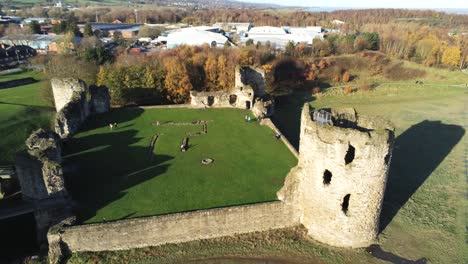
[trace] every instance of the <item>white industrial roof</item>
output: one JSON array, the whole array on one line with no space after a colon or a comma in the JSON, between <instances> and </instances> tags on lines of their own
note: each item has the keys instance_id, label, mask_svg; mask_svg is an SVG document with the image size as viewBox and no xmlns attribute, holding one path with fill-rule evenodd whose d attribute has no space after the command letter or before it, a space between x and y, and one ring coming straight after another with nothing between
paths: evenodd
<instances>
[{"instance_id":1,"label":"white industrial roof","mask_svg":"<svg viewBox=\"0 0 468 264\"><path fill-rule=\"evenodd\" d=\"M262 34L275 35L286 35L287 33L285 30L285 29L278 27L266 26L262 26L260 27L254 27L249 30L249 35L258 35Z\"/></svg>"},{"instance_id":2,"label":"white industrial roof","mask_svg":"<svg viewBox=\"0 0 468 264\"><path fill-rule=\"evenodd\" d=\"M215 42L217 46L221 46L225 44L228 39L224 36L220 34L208 31L196 29L197 28L186 28L170 33L167 37L167 47L170 48L180 45L194 45L211 44Z\"/></svg>"}]
</instances>

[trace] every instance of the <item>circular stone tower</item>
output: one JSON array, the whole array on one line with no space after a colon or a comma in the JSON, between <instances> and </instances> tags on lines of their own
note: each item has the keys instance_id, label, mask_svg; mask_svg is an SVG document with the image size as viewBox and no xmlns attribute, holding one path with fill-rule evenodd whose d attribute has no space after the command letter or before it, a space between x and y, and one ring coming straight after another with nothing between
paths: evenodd
<instances>
[{"instance_id":1,"label":"circular stone tower","mask_svg":"<svg viewBox=\"0 0 468 264\"><path fill-rule=\"evenodd\" d=\"M278 193L278 197L295 208L296 216L307 229L310 236L319 241L333 246L346 247L362 247L371 244L376 238L378 234L380 213L385 190L394 137L394 130L391 124L380 118L362 117L357 115L354 109L336 109L322 110L311 113L307 103L302 110L298 166L293 169L287 177L284 186Z\"/></svg>"}]
</instances>

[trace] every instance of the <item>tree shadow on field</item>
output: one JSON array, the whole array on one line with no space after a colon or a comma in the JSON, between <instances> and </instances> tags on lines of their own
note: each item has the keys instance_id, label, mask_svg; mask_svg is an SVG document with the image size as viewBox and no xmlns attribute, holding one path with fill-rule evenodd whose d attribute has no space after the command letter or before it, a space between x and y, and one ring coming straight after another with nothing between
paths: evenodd
<instances>
[{"instance_id":1,"label":"tree shadow on field","mask_svg":"<svg viewBox=\"0 0 468 264\"><path fill-rule=\"evenodd\" d=\"M301 119L301 115L302 109L305 103L313 101L316 98L312 96L310 91L296 91L291 94L277 97L275 101L275 114L272 118L272 120L275 125L294 147L297 151L299 148L300 127Z\"/></svg>"},{"instance_id":2,"label":"tree shadow on field","mask_svg":"<svg viewBox=\"0 0 468 264\"><path fill-rule=\"evenodd\" d=\"M67 188L72 196L73 200L77 202L77 215L80 222L86 221L97 215L99 210L120 199L126 195L128 189L160 175L166 172L169 166L166 162L174 158L167 155L159 155L155 154L151 160L147 159L150 145L150 138L137 137L138 131L130 126L125 128L105 129L106 133L102 133L102 130L89 135L73 138L64 145L65 158L64 163L64 172ZM142 113L142 109L133 109L129 111L118 111L117 115L113 113L92 118L82 131L102 126L110 121L123 122L132 120ZM134 207L119 208L119 212L106 211L97 221L105 221L131 217L139 211L137 200ZM138 198L144 198L151 199L150 194L142 193ZM141 145L143 139L144 145Z\"/></svg>"},{"instance_id":3,"label":"tree shadow on field","mask_svg":"<svg viewBox=\"0 0 468 264\"><path fill-rule=\"evenodd\" d=\"M466 131L461 126L455 125L444 124L439 121L430 121L426 120L412 126L396 138L392 158L384 200L381 215L380 231L383 231L396 215L400 209L417 190L440 164L462 138Z\"/></svg>"}]
</instances>

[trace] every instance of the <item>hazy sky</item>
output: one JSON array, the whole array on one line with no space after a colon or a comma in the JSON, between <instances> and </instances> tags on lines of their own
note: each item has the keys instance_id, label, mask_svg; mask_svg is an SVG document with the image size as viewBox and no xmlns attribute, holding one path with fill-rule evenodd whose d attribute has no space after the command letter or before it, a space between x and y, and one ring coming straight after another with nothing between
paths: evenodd
<instances>
[{"instance_id":1,"label":"hazy sky","mask_svg":"<svg viewBox=\"0 0 468 264\"><path fill-rule=\"evenodd\" d=\"M239 0L244 2L248 2L271 3L283 5L297 6L318 7L372 7L395 8L419 8L423 9L438 8L468 8L468 0L356 0L352 1L348 0Z\"/></svg>"}]
</instances>

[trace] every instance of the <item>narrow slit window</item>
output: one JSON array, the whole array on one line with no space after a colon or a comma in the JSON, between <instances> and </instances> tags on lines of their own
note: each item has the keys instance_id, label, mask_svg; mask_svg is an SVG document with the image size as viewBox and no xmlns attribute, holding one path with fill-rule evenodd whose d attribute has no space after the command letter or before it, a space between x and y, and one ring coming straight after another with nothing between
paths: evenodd
<instances>
[{"instance_id":1,"label":"narrow slit window","mask_svg":"<svg viewBox=\"0 0 468 264\"><path fill-rule=\"evenodd\" d=\"M343 201L341 205L343 213L347 215L348 211L350 198L350 194L347 194L343 199Z\"/></svg>"},{"instance_id":2,"label":"narrow slit window","mask_svg":"<svg viewBox=\"0 0 468 264\"><path fill-rule=\"evenodd\" d=\"M350 144L349 144L347 152L345 156L345 164L349 164L350 163L354 160L355 156L355 148Z\"/></svg>"}]
</instances>

